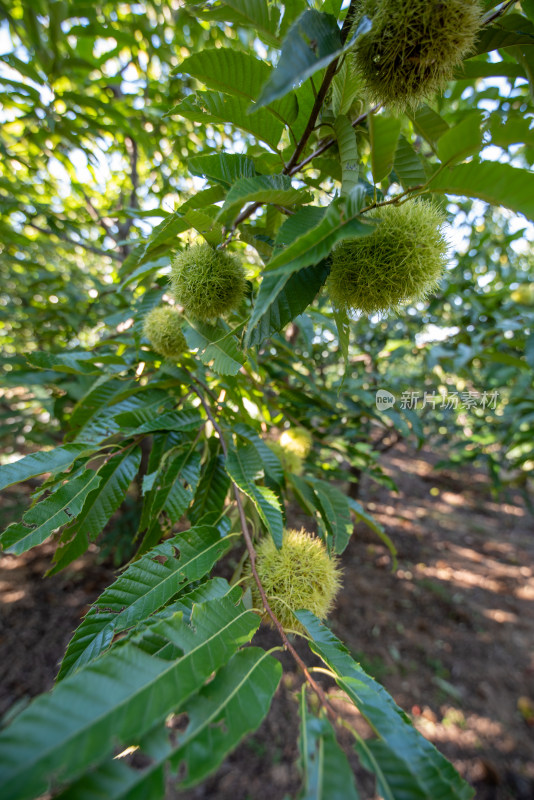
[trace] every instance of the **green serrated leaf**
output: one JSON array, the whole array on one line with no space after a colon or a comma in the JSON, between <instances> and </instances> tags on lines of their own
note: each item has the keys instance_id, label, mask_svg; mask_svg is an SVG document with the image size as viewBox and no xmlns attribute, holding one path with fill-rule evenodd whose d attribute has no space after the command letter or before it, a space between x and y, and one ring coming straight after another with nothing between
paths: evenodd
<instances>
[{"instance_id":1,"label":"green serrated leaf","mask_svg":"<svg viewBox=\"0 0 534 800\"><path fill-rule=\"evenodd\" d=\"M192 75L203 83L210 89L244 98L250 102L255 101L262 87L272 72L272 68L265 62L249 53L228 48L207 48L186 58L175 72L184 72ZM290 97L272 104L273 98L263 105L268 105L268 112L286 124L290 124L296 117L295 98Z\"/></svg>"},{"instance_id":2,"label":"green serrated leaf","mask_svg":"<svg viewBox=\"0 0 534 800\"><path fill-rule=\"evenodd\" d=\"M203 467L200 479L189 516L193 524L197 523L209 514L218 515L222 512L230 484L230 480L225 469L223 456L216 452Z\"/></svg>"},{"instance_id":3,"label":"green serrated leaf","mask_svg":"<svg viewBox=\"0 0 534 800\"><path fill-rule=\"evenodd\" d=\"M86 469L79 477L71 479L61 486L52 494L32 507L24 514L22 522L11 524L0 536L0 544L5 551L14 553L18 555L45 541L54 531L73 520L81 511L86 499L90 492L97 488L101 480L100 476L92 470Z\"/></svg>"},{"instance_id":4,"label":"green serrated leaf","mask_svg":"<svg viewBox=\"0 0 534 800\"><path fill-rule=\"evenodd\" d=\"M422 185L426 183L427 177L422 160L411 145L403 135L400 134L393 164L395 172L402 185L405 190L414 187Z\"/></svg>"},{"instance_id":5,"label":"green serrated leaf","mask_svg":"<svg viewBox=\"0 0 534 800\"><path fill-rule=\"evenodd\" d=\"M101 375L96 378L87 391L78 401L74 407L69 422L73 431L79 429L91 419L113 400L118 398L129 387L135 391L135 384L131 383L125 383L125 381L105 375Z\"/></svg>"},{"instance_id":6,"label":"green serrated leaf","mask_svg":"<svg viewBox=\"0 0 534 800\"><path fill-rule=\"evenodd\" d=\"M304 12L291 26L282 45L281 54L276 68L264 86L254 108L260 108L287 94L298 84L302 83L317 71L326 67L344 52L353 47L358 37L370 30L371 24L367 17L363 17L356 31L343 46L341 39L341 32L334 16L311 9Z\"/></svg>"},{"instance_id":7,"label":"green serrated leaf","mask_svg":"<svg viewBox=\"0 0 534 800\"><path fill-rule=\"evenodd\" d=\"M95 539L124 500L127 491L139 468L141 460L141 451L138 447L113 457L99 469L97 473L101 480L97 488L89 494L75 523L67 528L62 535L63 546L58 547L54 555L55 567L46 574L55 574L81 555L85 550L91 541Z\"/></svg>"},{"instance_id":8,"label":"green serrated leaf","mask_svg":"<svg viewBox=\"0 0 534 800\"><path fill-rule=\"evenodd\" d=\"M225 6L232 8L238 15L236 22L245 26L250 27L267 43L274 47L279 46L279 41L276 34L278 25L279 14L279 10L271 5L268 5L267 0L222 0Z\"/></svg>"},{"instance_id":9,"label":"green serrated leaf","mask_svg":"<svg viewBox=\"0 0 534 800\"><path fill-rule=\"evenodd\" d=\"M437 152L440 160L450 166L461 162L468 156L480 152L482 145L483 130L482 129L483 113L479 111L471 112L456 125L445 132L440 138L437 147Z\"/></svg>"},{"instance_id":10,"label":"green serrated leaf","mask_svg":"<svg viewBox=\"0 0 534 800\"><path fill-rule=\"evenodd\" d=\"M78 518L76 524L77 530L86 536L93 541L123 501L129 486L138 472L141 460L141 451L138 447L111 458L97 473L101 480L97 489L88 497Z\"/></svg>"},{"instance_id":11,"label":"green serrated leaf","mask_svg":"<svg viewBox=\"0 0 534 800\"><path fill-rule=\"evenodd\" d=\"M273 333L280 331L291 321L301 314L315 298L325 282L329 272L329 264L324 260L316 264L306 267L292 274L280 275L271 275L267 272L263 278L249 323L245 339L245 346L261 344L265 340L271 337Z\"/></svg>"},{"instance_id":12,"label":"green serrated leaf","mask_svg":"<svg viewBox=\"0 0 534 800\"><path fill-rule=\"evenodd\" d=\"M199 694L184 705L183 709L188 715L189 723L187 729L173 743L168 735L159 730L145 738L141 745L151 754L151 765L142 770L129 767L116 761L104 764L83 778L60 796L58 800L95 800L101 796L109 800L124 800L135 797L163 798L165 794L164 762L168 760L176 770L181 766L187 775L181 786L190 786L197 783L218 767L228 752L235 748L244 735L255 730L266 715L280 678L281 666L273 657L258 648L250 647L235 654Z\"/></svg>"},{"instance_id":13,"label":"green serrated leaf","mask_svg":"<svg viewBox=\"0 0 534 800\"><path fill-rule=\"evenodd\" d=\"M141 409L141 415L148 414L149 418L137 427L136 424L140 421L136 412L125 412L120 414L115 417L116 422L122 427L127 429L132 428L129 432L129 435L135 435L146 434L158 431L176 431L181 432L192 431L198 429L202 422L202 418L197 409L191 408L185 409L181 411L161 413L156 406L151 409Z\"/></svg>"},{"instance_id":14,"label":"green serrated leaf","mask_svg":"<svg viewBox=\"0 0 534 800\"><path fill-rule=\"evenodd\" d=\"M233 429L236 434L253 445L262 463L265 474L275 483L279 484L283 479L283 470L279 458L268 446L253 428L243 423L238 423Z\"/></svg>"},{"instance_id":15,"label":"green serrated leaf","mask_svg":"<svg viewBox=\"0 0 534 800\"><path fill-rule=\"evenodd\" d=\"M364 522L368 527L376 533L376 534L386 546L390 552L392 559L392 568L394 571L397 567L397 549L391 539L385 531L382 525L368 513L365 510L362 505L352 498L348 497L348 503L357 520Z\"/></svg>"},{"instance_id":16,"label":"green serrated leaf","mask_svg":"<svg viewBox=\"0 0 534 800\"><path fill-rule=\"evenodd\" d=\"M125 386L124 391L116 393L108 400L99 404L96 408L89 408L86 420L78 432L78 438L98 443L105 439L118 433L124 434L118 419L124 420L124 426L133 428L141 422L159 416L168 401L168 394L159 390L136 387L132 382ZM120 415L137 412L133 417L124 417Z\"/></svg>"},{"instance_id":17,"label":"green serrated leaf","mask_svg":"<svg viewBox=\"0 0 534 800\"><path fill-rule=\"evenodd\" d=\"M179 784L184 788L194 786L215 770L222 762L225 756L235 748L243 736L257 728L268 712L272 698L280 680L282 670L280 662L259 648L249 647L235 655L217 675L187 706L189 725L180 740L179 747L170 761L175 770L185 766L186 776Z\"/></svg>"},{"instance_id":18,"label":"green serrated leaf","mask_svg":"<svg viewBox=\"0 0 534 800\"><path fill-rule=\"evenodd\" d=\"M307 206L300 209L293 215L287 218L279 228L275 241L275 250L279 251L290 245L298 238L319 224L326 212L326 208L317 206Z\"/></svg>"},{"instance_id":19,"label":"green serrated leaf","mask_svg":"<svg viewBox=\"0 0 534 800\"><path fill-rule=\"evenodd\" d=\"M188 319L188 327L184 332L190 349L198 349L199 356L203 364L211 364L213 370L222 375L236 375L245 362L245 358L238 346L238 341L233 332L224 324L220 322L216 325L211 325L194 320Z\"/></svg>"},{"instance_id":20,"label":"green serrated leaf","mask_svg":"<svg viewBox=\"0 0 534 800\"><path fill-rule=\"evenodd\" d=\"M188 167L191 174L202 177L220 184L228 188L238 179L244 177L253 177L256 173L254 163L251 159L244 155L222 153L197 156L188 159Z\"/></svg>"},{"instance_id":21,"label":"green serrated leaf","mask_svg":"<svg viewBox=\"0 0 534 800\"><path fill-rule=\"evenodd\" d=\"M305 687L302 687L300 701L300 736L299 740L300 764L303 775L303 786L297 800L359 800L359 794L356 788L354 776L347 758L337 741L335 732L331 724L324 716L318 717L309 713L306 703Z\"/></svg>"},{"instance_id":22,"label":"green serrated leaf","mask_svg":"<svg viewBox=\"0 0 534 800\"><path fill-rule=\"evenodd\" d=\"M339 346L343 357L345 368L345 375L348 368L349 347L350 341L350 323L346 309L339 309L333 306L333 315L338 335Z\"/></svg>"},{"instance_id":23,"label":"green serrated leaf","mask_svg":"<svg viewBox=\"0 0 534 800\"><path fill-rule=\"evenodd\" d=\"M334 78L332 85L332 109L335 116L344 115L348 114L355 99L361 92L361 86L349 60L347 56L341 67Z\"/></svg>"},{"instance_id":24,"label":"green serrated leaf","mask_svg":"<svg viewBox=\"0 0 534 800\"><path fill-rule=\"evenodd\" d=\"M169 115L178 114L186 118L204 124L211 122L218 124L225 124L229 123L263 141L275 151L280 140L283 129L283 121L265 109L261 109L255 114L248 114L248 101L241 97L235 97L219 93L207 91L188 96L170 111Z\"/></svg>"},{"instance_id":25,"label":"green serrated leaf","mask_svg":"<svg viewBox=\"0 0 534 800\"><path fill-rule=\"evenodd\" d=\"M50 353L38 352L27 355L27 359L31 365L43 369L48 369L69 374L85 374L98 373L99 369L94 362L94 353L87 351L79 350L65 353Z\"/></svg>"},{"instance_id":26,"label":"green serrated leaf","mask_svg":"<svg viewBox=\"0 0 534 800\"><path fill-rule=\"evenodd\" d=\"M523 11L530 20L534 23L534 0L522 0L521 6Z\"/></svg>"},{"instance_id":27,"label":"green serrated leaf","mask_svg":"<svg viewBox=\"0 0 534 800\"><path fill-rule=\"evenodd\" d=\"M474 162L444 169L431 180L430 191L477 198L496 206L502 205L512 210L524 214L529 220L534 220L534 174L530 171L513 167L506 163L490 162Z\"/></svg>"},{"instance_id":28,"label":"green serrated leaf","mask_svg":"<svg viewBox=\"0 0 534 800\"><path fill-rule=\"evenodd\" d=\"M410 795L402 795L403 800L414 797L435 798L442 797L448 800L470 800L473 794L472 788L462 780L454 768L436 748L415 729L409 719L380 684L370 677L350 655L342 643L309 611L297 611L296 615L311 639L310 647L336 675L336 680L341 689L345 691L379 738L396 757L397 782L401 780L409 787ZM384 779L386 770L382 771L382 765L378 761L375 773ZM396 800L397 794L392 791L388 796Z\"/></svg>"},{"instance_id":29,"label":"green serrated leaf","mask_svg":"<svg viewBox=\"0 0 534 800\"><path fill-rule=\"evenodd\" d=\"M221 539L219 531L211 526L198 526L176 536L159 545L130 566L96 601L76 631L67 649L58 674L58 680L62 680L96 658L109 647L115 635L148 618L167 603L191 581L200 579L208 572L229 546L230 538Z\"/></svg>"},{"instance_id":30,"label":"green serrated leaf","mask_svg":"<svg viewBox=\"0 0 534 800\"><path fill-rule=\"evenodd\" d=\"M228 48L207 48L186 58L175 71L192 75L211 89L234 95L240 96L250 101L254 99L262 84L269 77L270 69L268 64L249 53L227 47Z\"/></svg>"},{"instance_id":31,"label":"green serrated leaf","mask_svg":"<svg viewBox=\"0 0 534 800\"><path fill-rule=\"evenodd\" d=\"M371 114L368 121L371 150L371 159L373 178L376 185L387 177L391 171L398 142L401 123L400 119L382 114Z\"/></svg>"},{"instance_id":32,"label":"green serrated leaf","mask_svg":"<svg viewBox=\"0 0 534 800\"><path fill-rule=\"evenodd\" d=\"M148 279L149 277L153 278L164 269L168 268L169 260L168 256L163 256L160 258L146 261L132 271L125 280L123 280L119 287L119 291L121 292L132 283L139 284Z\"/></svg>"},{"instance_id":33,"label":"green serrated leaf","mask_svg":"<svg viewBox=\"0 0 534 800\"><path fill-rule=\"evenodd\" d=\"M363 207L364 191L358 187L347 199L341 198L334 200L328 208L321 221L314 227L299 237L281 252L275 255L266 267L268 271L281 275L290 274L304 267L318 263L329 255L334 246L340 241L347 238L367 235L373 232L373 226L359 219L359 210Z\"/></svg>"},{"instance_id":34,"label":"green serrated leaf","mask_svg":"<svg viewBox=\"0 0 534 800\"><path fill-rule=\"evenodd\" d=\"M190 228L194 228L197 232L201 234L205 240L207 242L214 247L218 246L223 240L223 229L220 223L204 211L200 211L195 209L189 209L184 215L184 219ZM216 214L219 210L217 206L214 206L213 209Z\"/></svg>"},{"instance_id":35,"label":"green serrated leaf","mask_svg":"<svg viewBox=\"0 0 534 800\"><path fill-rule=\"evenodd\" d=\"M253 502L263 523L271 535L277 547L281 547L283 535L283 518L279 500L275 494L268 487L258 486L255 481L261 474L263 470L262 462L253 445L248 444L230 449L226 461L226 468L230 477L237 485Z\"/></svg>"},{"instance_id":36,"label":"green serrated leaf","mask_svg":"<svg viewBox=\"0 0 534 800\"><path fill-rule=\"evenodd\" d=\"M258 202L285 205L303 204L310 201L313 196L305 189L293 188L290 177L283 175L263 175L250 178L243 178L238 180L233 184L228 193L224 204L219 214L219 218L228 223L247 202Z\"/></svg>"},{"instance_id":37,"label":"green serrated leaf","mask_svg":"<svg viewBox=\"0 0 534 800\"><path fill-rule=\"evenodd\" d=\"M220 185L216 185L200 191L195 194L188 200L180 206L179 211L184 214L189 210L203 209L209 206L211 206L223 199L225 195L224 188Z\"/></svg>"},{"instance_id":38,"label":"green serrated leaf","mask_svg":"<svg viewBox=\"0 0 534 800\"><path fill-rule=\"evenodd\" d=\"M129 746L166 719L168 714L179 709L185 701L199 690L210 675L226 663L240 645L249 640L259 625L259 617L226 597L194 607L190 625L185 622L181 612L151 628L174 646L179 655L170 661L143 652L142 645L128 643L111 651L97 661L65 679L51 693L40 696L0 733L0 766L3 800L29 800L48 791L53 780L54 786L74 780L90 767L111 756L116 745Z\"/></svg>"},{"instance_id":39,"label":"green serrated leaf","mask_svg":"<svg viewBox=\"0 0 534 800\"><path fill-rule=\"evenodd\" d=\"M0 490L17 483L22 482L46 472L54 473L65 470L78 458L91 453L93 449L91 444L79 443L60 446L52 450L36 452L24 457L15 462L0 466Z\"/></svg>"},{"instance_id":40,"label":"green serrated leaf","mask_svg":"<svg viewBox=\"0 0 534 800\"><path fill-rule=\"evenodd\" d=\"M427 105L424 104L420 106L412 117L412 119L415 131L419 134L434 147L439 138L450 128L447 122L436 112Z\"/></svg>"},{"instance_id":41,"label":"green serrated leaf","mask_svg":"<svg viewBox=\"0 0 534 800\"><path fill-rule=\"evenodd\" d=\"M500 61L488 61L486 56L479 58L473 58L464 61L455 69L454 76L454 80L466 80L470 81L480 78L505 77L514 80L521 77L526 77L524 69L518 64L510 62Z\"/></svg>"},{"instance_id":42,"label":"green serrated leaf","mask_svg":"<svg viewBox=\"0 0 534 800\"><path fill-rule=\"evenodd\" d=\"M342 187L341 191L343 195L348 195L358 185L359 163L356 134L348 117L340 114L335 121L334 126L338 147L342 170Z\"/></svg>"},{"instance_id":43,"label":"green serrated leaf","mask_svg":"<svg viewBox=\"0 0 534 800\"><path fill-rule=\"evenodd\" d=\"M306 0L284 0L284 12L280 26L280 36L284 36L291 25L307 8Z\"/></svg>"},{"instance_id":44,"label":"green serrated leaf","mask_svg":"<svg viewBox=\"0 0 534 800\"><path fill-rule=\"evenodd\" d=\"M326 481L314 478L307 478L306 481L315 495L315 506L321 517L325 529L332 538L333 551L339 554L343 552L348 544L353 528L348 499L344 493Z\"/></svg>"},{"instance_id":45,"label":"green serrated leaf","mask_svg":"<svg viewBox=\"0 0 534 800\"><path fill-rule=\"evenodd\" d=\"M528 19L520 14L507 14L496 21L493 25L487 26L480 33L476 46L476 55L518 45L534 45L534 24Z\"/></svg>"},{"instance_id":46,"label":"green serrated leaf","mask_svg":"<svg viewBox=\"0 0 534 800\"><path fill-rule=\"evenodd\" d=\"M162 245L166 245L174 242L177 236L188 229L188 224L184 220L181 213L177 211L169 215L158 225L154 229L148 238L137 259L137 263L145 262L149 258L153 252L157 251Z\"/></svg>"},{"instance_id":47,"label":"green serrated leaf","mask_svg":"<svg viewBox=\"0 0 534 800\"><path fill-rule=\"evenodd\" d=\"M157 470L151 487L145 499L138 528L139 532L145 531L153 521L157 520L161 513L165 512L170 522L175 523L179 521L191 503L200 478L200 455L192 447L188 441L185 445L175 447L166 453ZM143 552L147 549L144 542L139 550Z\"/></svg>"},{"instance_id":48,"label":"green serrated leaf","mask_svg":"<svg viewBox=\"0 0 534 800\"><path fill-rule=\"evenodd\" d=\"M532 122L531 118L519 117L509 117L504 124L499 114L491 114L489 121L489 128L491 135L492 143L501 147L506 148L513 144L525 144L534 148L534 129L531 124Z\"/></svg>"}]
</instances>

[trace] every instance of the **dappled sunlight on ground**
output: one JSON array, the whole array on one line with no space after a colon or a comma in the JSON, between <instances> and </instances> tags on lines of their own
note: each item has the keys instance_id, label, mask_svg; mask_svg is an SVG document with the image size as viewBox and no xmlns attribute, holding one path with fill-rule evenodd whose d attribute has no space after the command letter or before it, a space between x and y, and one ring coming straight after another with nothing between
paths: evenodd
<instances>
[{"instance_id":1,"label":"dappled sunlight on ground","mask_svg":"<svg viewBox=\"0 0 534 800\"><path fill-rule=\"evenodd\" d=\"M402 707L408 710L419 729L441 749L477 788L477 799L534 798L534 725L525 710L534 699L534 521L519 497L510 493L500 504L491 496L486 476L471 470L467 475L431 471L439 457L429 451L414 453L401 445L383 458L384 471L400 485L398 495L366 480L360 494L366 508L383 524L399 550L398 570L391 572L391 558L385 547L362 524L348 551L351 593L342 595L333 628L357 657L385 685Z\"/></svg>"},{"instance_id":2,"label":"dappled sunlight on ground","mask_svg":"<svg viewBox=\"0 0 534 800\"><path fill-rule=\"evenodd\" d=\"M54 545L47 543L21 556L0 553L0 649L4 657L0 659L0 714L4 713L12 704L49 689L57 673L58 663L71 636L90 604L111 581L113 574L109 568L95 564L94 552L86 555L73 564L63 573L52 578L44 578L45 571L50 568Z\"/></svg>"}]
</instances>

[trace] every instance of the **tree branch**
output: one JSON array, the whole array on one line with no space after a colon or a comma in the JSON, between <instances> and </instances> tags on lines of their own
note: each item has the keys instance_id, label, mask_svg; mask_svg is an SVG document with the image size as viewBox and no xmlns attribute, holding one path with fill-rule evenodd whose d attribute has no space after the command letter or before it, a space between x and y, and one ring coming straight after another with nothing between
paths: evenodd
<instances>
[{"instance_id":1,"label":"tree branch","mask_svg":"<svg viewBox=\"0 0 534 800\"><path fill-rule=\"evenodd\" d=\"M126 148L130 161L130 176L132 187L130 198L130 208L138 208L138 201L137 194L139 178L138 173L138 149L136 141L130 136L126 136L125 141Z\"/></svg>"},{"instance_id":2,"label":"tree branch","mask_svg":"<svg viewBox=\"0 0 534 800\"><path fill-rule=\"evenodd\" d=\"M284 174L292 174L291 170L294 168L309 139L310 136L314 129L317 119L338 66L339 58L335 58L328 66L319 90L315 98L314 104L304 131L289 162L283 170ZM341 32L341 42L345 42L352 24L352 19L356 8L357 0L351 0L351 2Z\"/></svg>"},{"instance_id":3,"label":"tree branch","mask_svg":"<svg viewBox=\"0 0 534 800\"><path fill-rule=\"evenodd\" d=\"M324 691L311 675L306 665L289 640L282 625L270 607L268 600L255 566L256 554L253 544L240 494L240 489L232 479L232 485L240 520L241 527L250 561L252 574L258 589L265 610L272 621L280 636L285 648L289 651L310 685L317 695L321 703L334 723L337 719L338 715L329 702ZM228 457L228 448L223 432L212 411L199 389L194 384L197 380L191 375L193 382L192 389L198 397L203 408L214 429L218 434L224 456Z\"/></svg>"},{"instance_id":4,"label":"tree branch","mask_svg":"<svg viewBox=\"0 0 534 800\"><path fill-rule=\"evenodd\" d=\"M69 238L69 237L56 231L38 226L37 224L29 221L25 224L44 234L50 236L54 236L63 241L73 246L78 246L97 255L106 256L116 260L121 260L120 256L112 251L107 251L94 247L83 242L78 242Z\"/></svg>"},{"instance_id":5,"label":"tree branch","mask_svg":"<svg viewBox=\"0 0 534 800\"><path fill-rule=\"evenodd\" d=\"M130 164L130 175L131 189L129 201L130 208L138 208L139 206L137 194L139 177L138 174L138 149L136 141L132 136L127 135L124 140L125 148ZM132 217L127 217L123 223L118 226L120 240L127 238L133 223ZM125 259L128 256L130 249L129 245L123 244L120 249Z\"/></svg>"},{"instance_id":6,"label":"tree branch","mask_svg":"<svg viewBox=\"0 0 534 800\"><path fill-rule=\"evenodd\" d=\"M233 223L231 229L232 232L244 221L250 217L257 210L261 207L262 203L260 202L254 202L243 210L236 218Z\"/></svg>"},{"instance_id":7,"label":"tree branch","mask_svg":"<svg viewBox=\"0 0 534 800\"><path fill-rule=\"evenodd\" d=\"M114 239L114 238L111 232L111 227L109 223L104 219L100 215L82 186L80 184L80 188L84 198L86 205L87 210L91 218L96 224L100 225L105 232L110 238Z\"/></svg>"},{"instance_id":8,"label":"tree branch","mask_svg":"<svg viewBox=\"0 0 534 800\"><path fill-rule=\"evenodd\" d=\"M290 174L292 169L296 164L308 141L314 129L316 121L329 89L337 68L338 62L336 58L327 68L323 81L315 99L314 104L304 131L290 160L282 172L285 174Z\"/></svg>"},{"instance_id":9,"label":"tree branch","mask_svg":"<svg viewBox=\"0 0 534 800\"><path fill-rule=\"evenodd\" d=\"M313 152L299 163L294 166L288 174L291 176L295 174L315 158L322 154L336 143L336 139L332 137L326 140ZM381 106L376 104L373 108L357 117L351 124L354 129L362 122L372 113L376 112Z\"/></svg>"}]
</instances>

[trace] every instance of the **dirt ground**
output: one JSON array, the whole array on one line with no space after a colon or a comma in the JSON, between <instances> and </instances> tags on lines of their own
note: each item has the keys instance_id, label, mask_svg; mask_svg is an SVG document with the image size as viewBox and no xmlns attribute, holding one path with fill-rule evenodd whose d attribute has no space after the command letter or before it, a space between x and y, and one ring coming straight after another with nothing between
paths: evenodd
<instances>
[{"instance_id":1,"label":"dirt ground","mask_svg":"<svg viewBox=\"0 0 534 800\"><path fill-rule=\"evenodd\" d=\"M432 470L437 458L431 451L416 452L400 444L383 457L384 470L398 483L398 494L365 480L360 493L361 502L382 523L398 548L399 567L392 573L389 553L371 531L359 524L343 559L345 587L331 621L333 629L367 670L382 682L419 728L475 787L477 800L534 800L534 521L519 497L512 494L495 502L483 475L475 472L447 473ZM52 549L45 545L21 557L0 557L0 713L14 709L51 686L59 661L72 632L94 598L112 581L112 568L97 564L93 553L82 559L66 574L42 580ZM284 676L272 708L262 727L239 747L213 777L196 789L180 793L169 787L168 798L232 800L281 800L298 792L296 694L301 681L287 655L283 654ZM362 800L374 799L372 779L358 767L349 740L342 739L358 777ZM357 726L362 722L335 687L325 683L333 704ZM262 628L253 642L266 647L278 644L274 631ZM309 663L313 662L304 643L297 648Z\"/></svg>"}]
</instances>

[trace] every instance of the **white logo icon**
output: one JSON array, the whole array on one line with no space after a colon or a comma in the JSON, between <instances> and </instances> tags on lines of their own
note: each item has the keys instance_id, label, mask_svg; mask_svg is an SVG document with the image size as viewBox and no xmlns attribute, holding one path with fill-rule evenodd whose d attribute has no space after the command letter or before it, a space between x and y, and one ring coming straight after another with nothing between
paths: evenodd
<instances>
[{"instance_id":1,"label":"white logo icon","mask_svg":"<svg viewBox=\"0 0 534 800\"><path fill-rule=\"evenodd\" d=\"M376 406L378 410L384 411L394 406L395 402L395 396L389 391L380 389L376 393Z\"/></svg>"}]
</instances>

